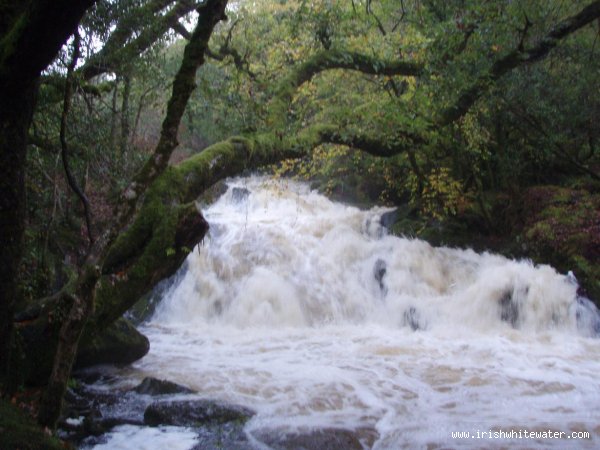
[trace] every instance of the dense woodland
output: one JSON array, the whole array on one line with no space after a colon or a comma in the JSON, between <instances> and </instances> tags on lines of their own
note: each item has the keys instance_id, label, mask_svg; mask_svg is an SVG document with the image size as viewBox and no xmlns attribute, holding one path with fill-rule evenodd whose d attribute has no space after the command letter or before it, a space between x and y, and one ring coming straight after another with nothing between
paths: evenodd
<instances>
[{"instance_id":1,"label":"dense woodland","mask_svg":"<svg viewBox=\"0 0 600 450\"><path fill-rule=\"evenodd\" d=\"M305 179L332 197L361 205L384 203L400 207L396 232L427 238L437 244L476 246L555 265L560 271L572 270L590 297L600 302L600 1L356 0L279 1L173 0L31 0L0 2L0 181L1 185L0 364L3 394L8 397L27 385L43 386L38 423L54 428L70 373L79 353L110 327L159 281L173 274L208 230L196 200L223 178L256 170Z\"/></svg>"}]
</instances>

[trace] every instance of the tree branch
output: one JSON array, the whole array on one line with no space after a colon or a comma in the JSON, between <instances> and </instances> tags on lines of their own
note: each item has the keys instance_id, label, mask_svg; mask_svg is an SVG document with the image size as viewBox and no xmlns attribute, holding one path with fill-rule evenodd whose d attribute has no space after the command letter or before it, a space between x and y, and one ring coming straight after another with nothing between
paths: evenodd
<instances>
[{"instance_id":1,"label":"tree branch","mask_svg":"<svg viewBox=\"0 0 600 450\"><path fill-rule=\"evenodd\" d=\"M452 123L462 117L493 83L514 69L526 63L534 62L544 58L564 38L600 17L600 1L595 1L578 13L562 21L556 26L532 48L521 51L516 49L494 62L488 71L480 76L472 85L461 93L455 103L441 112L434 120L435 126L444 126Z\"/></svg>"},{"instance_id":2,"label":"tree branch","mask_svg":"<svg viewBox=\"0 0 600 450\"><path fill-rule=\"evenodd\" d=\"M78 32L74 32L73 53L71 61L68 66L65 88L62 114L61 115L60 133L61 153L62 161L68 183L71 188L79 198L84 208L84 213L90 246L92 245L94 240L91 229L91 221L89 200L83 191L79 187L70 169L68 157L68 146L66 136L67 121L71 103L74 83L73 76L76 65L79 58L80 50L80 37Z\"/></svg>"},{"instance_id":3,"label":"tree branch","mask_svg":"<svg viewBox=\"0 0 600 450\"><path fill-rule=\"evenodd\" d=\"M165 170L171 153L177 145L176 133L183 113L190 95L195 87L196 70L204 62L204 53L214 26L225 17L224 13L227 0L207 0L198 10L200 16L191 40L185 48L183 61L174 81L172 94L164 121L160 140L152 156L121 197L121 203L117 205L113 222L109 228L94 244L76 280L65 289L64 298L72 297L72 305L68 314L61 326L54 358L52 371L40 410L39 422L50 427L54 427L60 412L62 398L82 333L94 308L97 287L103 266L118 233L122 232L136 211L141 196L148 188ZM148 248L155 257L163 257ZM167 209L171 205L162 206Z\"/></svg>"},{"instance_id":4,"label":"tree branch","mask_svg":"<svg viewBox=\"0 0 600 450\"><path fill-rule=\"evenodd\" d=\"M54 59L57 51L73 32L84 13L96 1L92 0L39 0L23 11L12 23L11 29L2 35L0 42L0 77L5 85L25 86L29 82L38 78L40 74Z\"/></svg>"},{"instance_id":5,"label":"tree branch","mask_svg":"<svg viewBox=\"0 0 600 450\"><path fill-rule=\"evenodd\" d=\"M175 22L198 7L197 2L190 0L179 0L168 13L153 20L150 26L142 30L137 37L127 44L127 40L137 29L126 28L126 24L116 27L120 32L115 35L117 29L102 49L90 58L80 70L84 79L88 80L96 76L116 69L123 61L127 61L133 54L139 55L149 48L169 30ZM169 4L174 1L158 0L156 5L165 3Z\"/></svg>"},{"instance_id":6,"label":"tree branch","mask_svg":"<svg viewBox=\"0 0 600 450\"><path fill-rule=\"evenodd\" d=\"M197 68L203 64L205 52L214 27L219 21L226 19L224 11L228 0L207 0L198 10L200 15L190 41L186 46L182 63L173 83L173 91L167 107L167 113L162 125L161 136L153 154L121 195L113 213L114 220L111 226L96 242L91 257L95 260L102 261L111 244L121 230L125 227L136 211L141 196L152 183L166 168L172 151L178 146L177 135L179 125L191 93L196 88L195 79Z\"/></svg>"},{"instance_id":7,"label":"tree branch","mask_svg":"<svg viewBox=\"0 0 600 450\"><path fill-rule=\"evenodd\" d=\"M368 74L392 76L396 75L413 76L420 76L423 71L423 66L419 63L408 61L388 61L355 52L338 50L324 50L315 54L304 62L294 67L289 75L279 82L275 90L274 97L269 106L270 110L268 124L278 123L285 115L288 106L297 90L301 85L310 80L316 75L326 70L339 69L353 70Z\"/></svg>"}]
</instances>

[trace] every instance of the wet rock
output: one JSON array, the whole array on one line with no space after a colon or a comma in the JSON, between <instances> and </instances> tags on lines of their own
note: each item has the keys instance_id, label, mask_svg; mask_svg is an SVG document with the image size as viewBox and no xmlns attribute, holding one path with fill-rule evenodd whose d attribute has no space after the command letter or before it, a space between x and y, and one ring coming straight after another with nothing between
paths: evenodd
<instances>
[{"instance_id":1,"label":"wet rock","mask_svg":"<svg viewBox=\"0 0 600 450\"><path fill-rule=\"evenodd\" d=\"M128 364L142 358L149 350L149 340L142 334L125 318L120 318L106 329L104 332L83 338L80 344L75 365L76 369L100 364Z\"/></svg>"},{"instance_id":2,"label":"wet rock","mask_svg":"<svg viewBox=\"0 0 600 450\"><path fill-rule=\"evenodd\" d=\"M374 266L374 271L373 269L375 279L378 281L381 290L383 291L385 290L385 286L383 282L383 279L386 273L387 269L387 265L385 261L381 259L377 259Z\"/></svg>"},{"instance_id":3,"label":"wet rock","mask_svg":"<svg viewBox=\"0 0 600 450\"><path fill-rule=\"evenodd\" d=\"M156 402L148 406L144 414L144 422L148 425L154 426L163 425L188 426L200 426L206 424L221 424L229 422L236 422L243 423L253 416L255 412L247 408L237 405L231 405L215 401L207 400L189 400L187 401L176 401Z\"/></svg>"},{"instance_id":4,"label":"wet rock","mask_svg":"<svg viewBox=\"0 0 600 450\"><path fill-rule=\"evenodd\" d=\"M382 298L387 295L388 289L384 282L384 278L387 272L387 265L385 261L379 258L375 263L373 270L373 274L375 279L378 283L382 296Z\"/></svg>"},{"instance_id":5,"label":"wet rock","mask_svg":"<svg viewBox=\"0 0 600 450\"><path fill-rule=\"evenodd\" d=\"M250 450L255 448L249 441L244 429L244 424L237 422L229 422L224 424L210 425L194 430L198 433L197 439L198 443L191 450Z\"/></svg>"},{"instance_id":6,"label":"wet rock","mask_svg":"<svg viewBox=\"0 0 600 450\"><path fill-rule=\"evenodd\" d=\"M574 304L576 321L578 329L585 335L593 337L597 337L600 336L600 312L593 302L584 297L578 296Z\"/></svg>"},{"instance_id":7,"label":"wet rock","mask_svg":"<svg viewBox=\"0 0 600 450\"><path fill-rule=\"evenodd\" d=\"M153 396L169 394L189 394L194 393L194 391L184 386L165 380L161 380L147 376L134 390L136 393L140 394Z\"/></svg>"},{"instance_id":8,"label":"wet rock","mask_svg":"<svg viewBox=\"0 0 600 450\"><path fill-rule=\"evenodd\" d=\"M418 330L422 328L419 322L419 314L415 307L411 307L404 311L403 316L403 325L408 326L414 331Z\"/></svg>"},{"instance_id":9,"label":"wet rock","mask_svg":"<svg viewBox=\"0 0 600 450\"><path fill-rule=\"evenodd\" d=\"M120 391L95 391L84 385L80 385L75 388L68 390L65 396L65 404L62 417L59 424L59 432L62 438L78 445L89 436L100 436L109 431L115 426L124 425L143 425L143 412L147 403L139 400L143 397L136 396Z\"/></svg>"},{"instance_id":10,"label":"wet rock","mask_svg":"<svg viewBox=\"0 0 600 450\"><path fill-rule=\"evenodd\" d=\"M391 231L392 228L394 224L398 221L399 217L399 210L400 209L396 208L392 210L387 212L386 212L381 215L380 220L381 225L389 231Z\"/></svg>"},{"instance_id":11,"label":"wet rock","mask_svg":"<svg viewBox=\"0 0 600 450\"><path fill-rule=\"evenodd\" d=\"M233 201L233 202L238 203L243 201L247 199L251 192L247 189L242 187L233 187L231 193L231 197Z\"/></svg>"},{"instance_id":12,"label":"wet rock","mask_svg":"<svg viewBox=\"0 0 600 450\"><path fill-rule=\"evenodd\" d=\"M519 306L513 298L512 291L506 291L502 296L499 301L501 317L501 320L511 324L512 328L516 328L519 318Z\"/></svg>"},{"instance_id":13,"label":"wet rock","mask_svg":"<svg viewBox=\"0 0 600 450\"><path fill-rule=\"evenodd\" d=\"M260 430L253 433L255 438L275 450L337 450L341 449L348 450L360 450L371 447L379 435L375 430L365 428L356 430L352 430L337 428L324 428L302 432L286 432L279 430Z\"/></svg>"}]
</instances>

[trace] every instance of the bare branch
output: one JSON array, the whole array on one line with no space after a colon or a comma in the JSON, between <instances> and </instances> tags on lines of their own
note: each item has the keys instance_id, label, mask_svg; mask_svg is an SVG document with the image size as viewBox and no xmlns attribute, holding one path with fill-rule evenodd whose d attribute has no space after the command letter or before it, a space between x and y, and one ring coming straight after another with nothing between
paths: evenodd
<instances>
[{"instance_id":1,"label":"bare branch","mask_svg":"<svg viewBox=\"0 0 600 450\"><path fill-rule=\"evenodd\" d=\"M70 169L68 157L68 146L66 136L67 121L70 108L74 82L73 78L75 69L80 53L80 36L77 30L74 35L73 48L73 53L71 61L68 66L67 77L65 87L63 106L61 117L60 133L61 155L64 168L68 183L71 188L79 198L83 206L86 225L90 246L93 244L94 240L91 229L91 223L90 206L88 198L78 185Z\"/></svg>"}]
</instances>

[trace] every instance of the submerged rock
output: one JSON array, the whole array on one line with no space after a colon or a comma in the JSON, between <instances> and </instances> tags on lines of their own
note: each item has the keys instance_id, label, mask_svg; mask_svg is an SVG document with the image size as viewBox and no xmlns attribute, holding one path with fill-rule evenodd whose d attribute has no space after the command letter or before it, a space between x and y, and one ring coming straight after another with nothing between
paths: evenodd
<instances>
[{"instance_id":1,"label":"submerged rock","mask_svg":"<svg viewBox=\"0 0 600 450\"><path fill-rule=\"evenodd\" d=\"M239 187L233 187L231 191L231 197L233 201L237 203L247 199L250 194L250 192L247 188Z\"/></svg>"},{"instance_id":2,"label":"submerged rock","mask_svg":"<svg viewBox=\"0 0 600 450\"><path fill-rule=\"evenodd\" d=\"M245 432L243 423L235 422L227 422L229 423L204 426L195 430L198 434L197 439L197 444L190 450L253 450L257 447L251 445Z\"/></svg>"},{"instance_id":3,"label":"submerged rock","mask_svg":"<svg viewBox=\"0 0 600 450\"><path fill-rule=\"evenodd\" d=\"M148 426L169 425L187 427L192 427L198 434L198 443L193 449L211 450L222 449L237 450L254 448L248 441L244 428L245 422L256 413L245 407L209 400L173 400L169 400L157 401L148 396L186 395L194 392L188 388L172 382L148 377L133 389L97 389L80 381L67 392L64 414L59 425L59 433L61 437L77 445L93 445L104 442L106 433L121 425ZM84 374L92 382L97 381L99 374L100 379L106 381L112 378L97 373L90 374Z\"/></svg>"},{"instance_id":4,"label":"submerged rock","mask_svg":"<svg viewBox=\"0 0 600 450\"><path fill-rule=\"evenodd\" d=\"M414 331L418 330L422 328L419 322L419 314L415 307L411 307L404 311L403 316L403 325L408 326Z\"/></svg>"},{"instance_id":5,"label":"submerged rock","mask_svg":"<svg viewBox=\"0 0 600 450\"><path fill-rule=\"evenodd\" d=\"M600 312L593 302L586 298L578 296L574 305L576 322L579 330L585 335L595 337L600 337Z\"/></svg>"},{"instance_id":6,"label":"submerged rock","mask_svg":"<svg viewBox=\"0 0 600 450\"><path fill-rule=\"evenodd\" d=\"M73 388L69 388L65 396L65 403L62 416L59 425L59 436L77 445L81 444L83 440L93 436L99 437L112 430L116 426L127 425L143 426L143 412L147 404L140 395L131 395L131 392L115 390L95 390L84 384L79 384Z\"/></svg>"},{"instance_id":7,"label":"submerged rock","mask_svg":"<svg viewBox=\"0 0 600 450\"><path fill-rule=\"evenodd\" d=\"M153 396L169 394L189 394L194 393L194 391L184 386L165 380L161 380L147 376L134 390L136 393L140 394Z\"/></svg>"},{"instance_id":8,"label":"submerged rock","mask_svg":"<svg viewBox=\"0 0 600 450\"><path fill-rule=\"evenodd\" d=\"M311 430L304 432L286 432L279 430L260 430L252 434L255 438L275 450L337 450L341 449L348 450L361 450L371 447L379 435L375 429L363 428L356 430L351 430L339 428L321 428L323 429Z\"/></svg>"},{"instance_id":9,"label":"submerged rock","mask_svg":"<svg viewBox=\"0 0 600 450\"><path fill-rule=\"evenodd\" d=\"M501 316L501 320L510 323L513 328L516 328L518 323L519 317L519 306L517 302L513 299L512 291L508 291L510 292L505 292L499 301Z\"/></svg>"},{"instance_id":10,"label":"submerged rock","mask_svg":"<svg viewBox=\"0 0 600 450\"><path fill-rule=\"evenodd\" d=\"M207 424L221 424L229 422L244 422L251 418L256 412L239 405L232 405L210 400L187 400L185 401L174 401L156 402L148 406L144 414L144 422L148 425L154 426L163 425L188 426L199 426Z\"/></svg>"},{"instance_id":11,"label":"submerged rock","mask_svg":"<svg viewBox=\"0 0 600 450\"><path fill-rule=\"evenodd\" d=\"M374 268L373 270L375 279L378 281L380 289L385 292L385 286L383 280L384 277L387 271L387 265L385 261L381 259L377 259L375 263Z\"/></svg>"}]
</instances>

